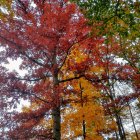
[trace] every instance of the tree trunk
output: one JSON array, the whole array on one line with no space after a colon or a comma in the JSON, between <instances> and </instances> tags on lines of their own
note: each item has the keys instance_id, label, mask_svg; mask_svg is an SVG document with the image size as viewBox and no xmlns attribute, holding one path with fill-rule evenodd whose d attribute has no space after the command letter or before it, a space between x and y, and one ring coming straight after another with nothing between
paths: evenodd
<instances>
[{"instance_id":1,"label":"tree trunk","mask_svg":"<svg viewBox=\"0 0 140 140\"><path fill-rule=\"evenodd\" d=\"M125 132L122 121L120 116L119 115L120 123L123 135L123 140L126 140L126 136Z\"/></svg>"},{"instance_id":2,"label":"tree trunk","mask_svg":"<svg viewBox=\"0 0 140 140\"><path fill-rule=\"evenodd\" d=\"M116 121L118 128L119 135L121 140L126 140L125 132L123 126L120 115L119 115L117 111L116 113L116 104L115 104L114 109L114 110ZM110 89L109 90L112 104L113 103L115 103L115 99L116 98L115 95L114 85L111 85L109 81L108 80L108 85L112 86L113 90L113 93L110 87Z\"/></svg>"},{"instance_id":3,"label":"tree trunk","mask_svg":"<svg viewBox=\"0 0 140 140\"><path fill-rule=\"evenodd\" d=\"M115 132L116 140L119 140L118 135L116 130Z\"/></svg>"},{"instance_id":4,"label":"tree trunk","mask_svg":"<svg viewBox=\"0 0 140 140\"><path fill-rule=\"evenodd\" d=\"M126 138L124 130L120 116L116 113L115 114L115 115L117 122L118 129L120 137L121 140L126 140Z\"/></svg>"},{"instance_id":5,"label":"tree trunk","mask_svg":"<svg viewBox=\"0 0 140 140\"><path fill-rule=\"evenodd\" d=\"M61 121L60 110L60 106L58 106L54 108L53 111L53 136L54 140L61 140Z\"/></svg>"},{"instance_id":6,"label":"tree trunk","mask_svg":"<svg viewBox=\"0 0 140 140\"><path fill-rule=\"evenodd\" d=\"M82 127L82 131L83 139L85 140L86 138L86 123L84 117L85 119L84 113L82 117L83 117ZM81 85L81 81L79 84L81 91L81 107L83 108L84 107L83 98L83 89Z\"/></svg>"},{"instance_id":7,"label":"tree trunk","mask_svg":"<svg viewBox=\"0 0 140 140\"><path fill-rule=\"evenodd\" d=\"M129 104L130 103L127 103L129 108L130 114L132 121L135 132L135 134L138 140L139 140L139 138L136 128L134 118L132 114L131 108Z\"/></svg>"},{"instance_id":8,"label":"tree trunk","mask_svg":"<svg viewBox=\"0 0 140 140\"><path fill-rule=\"evenodd\" d=\"M118 121L116 121L118 128L119 135L121 139L122 140L123 139L123 135L121 127L119 117L117 113L116 116L116 120Z\"/></svg>"},{"instance_id":9,"label":"tree trunk","mask_svg":"<svg viewBox=\"0 0 140 140\"><path fill-rule=\"evenodd\" d=\"M53 117L52 115L53 121L53 139L56 140L61 140L61 121L60 106L61 108L60 102L59 89L58 85L59 87L59 83L57 71L54 71L54 78L53 76L54 83L53 96L54 104L52 113Z\"/></svg>"},{"instance_id":10,"label":"tree trunk","mask_svg":"<svg viewBox=\"0 0 140 140\"><path fill-rule=\"evenodd\" d=\"M83 136L84 140L86 139L86 128L85 121L84 119L82 124L83 130Z\"/></svg>"}]
</instances>

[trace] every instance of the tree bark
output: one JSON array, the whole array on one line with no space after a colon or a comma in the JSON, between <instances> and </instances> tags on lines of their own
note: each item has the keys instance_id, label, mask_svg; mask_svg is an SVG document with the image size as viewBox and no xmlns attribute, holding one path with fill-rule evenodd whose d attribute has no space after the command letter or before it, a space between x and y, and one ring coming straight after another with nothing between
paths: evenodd
<instances>
[{"instance_id":1,"label":"tree bark","mask_svg":"<svg viewBox=\"0 0 140 140\"><path fill-rule=\"evenodd\" d=\"M121 127L123 135L123 140L126 140L126 136L125 132L121 118L121 116L119 116L120 122Z\"/></svg>"},{"instance_id":2,"label":"tree bark","mask_svg":"<svg viewBox=\"0 0 140 140\"><path fill-rule=\"evenodd\" d=\"M119 135L121 139L122 140L123 139L123 135L121 127L119 118L118 114L114 115L116 116L116 120L118 121L116 121L118 128Z\"/></svg>"},{"instance_id":3,"label":"tree bark","mask_svg":"<svg viewBox=\"0 0 140 140\"><path fill-rule=\"evenodd\" d=\"M135 132L135 134L138 140L139 140L139 138L135 124L134 118L131 110L130 104L127 102L129 108L130 114L132 121Z\"/></svg>"},{"instance_id":4,"label":"tree bark","mask_svg":"<svg viewBox=\"0 0 140 140\"><path fill-rule=\"evenodd\" d=\"M83 139L85 140L86 138L86 123L84 117L85 119L84 113L83 115L82 118L83 116L82 127L82 131ZM83 108L84 107L83 98L83 89L81 85L81 81L79 84L81 91L81 107Z\"/></svg>"},{"instance_id":5,"label":"tree bark","mask_svg":"<svg viewBox=\"0 0 140 140\"><path fill-rule=\"evenodd\" d=\"M121 119L121 117L120 116L116 110L116 104L115 104L114 109L114 110L116 121L118 128L119 135L121 140L126 140L126 137L125 133ZM113 89L113 93L111 89L111 87L109 90L112 104L113 103L115 103L115 98L117 98L115 96L114 83L112 86L109 81L108 82L109 87L113 86L112 87Z\"/></svg>"},{"instance_id":6,"label":"tree bark","mask_svg":"<svg viewBox=\"0 0 140 140\"><path fill-rule=\"evenodd\" d=\"M86 126L85 121L84 119L82 124L83 130L83 136L84 140L86 139Z\"/></svg>"},{"instance_id":7,"label":"tree bark","mask_svg":"<svg viewBox=\"0 0 140 140\"><path fill-rule=\"evenodd\" d=\"M54 70L54 74L53 78L54 82L53 92L54 104L52 112L53 124L53 139L56 140L61 140L61 117L60 108L61 106L60 101L59 90L59 86L58 88L59 84L58 75L57 70ZM56 62L56 60L53 61Z\"/></svg>"},{"instance_id":8,"label":"tree bark","mask_svg":"<svg viewBox=\"0 0 140 140\"><path fill-rule=\"evenodd\" d=\"M54 108L53 111L53 136L54 140L61 140L61 121L60 110L60 106L58 106Z\"/></svg>"},{"instance_id":9,"label":"tree bark","mask_svg":"<svg viewBox=\"0 0 140 140\"><path fill-rule=\"evenodd\" d=\"M115 115L117 122L118 129L120 138L122 140L126 140L125 132L123 126L120 116L116 113Z\"/></svg>"}]
</instances>

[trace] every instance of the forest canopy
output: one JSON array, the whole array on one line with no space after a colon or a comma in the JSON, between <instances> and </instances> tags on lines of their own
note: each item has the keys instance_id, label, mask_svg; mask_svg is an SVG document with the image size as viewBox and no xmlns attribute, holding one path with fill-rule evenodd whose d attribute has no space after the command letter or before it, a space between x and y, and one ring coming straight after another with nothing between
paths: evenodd
<instances>
[{"instance_id":1,"label":"forest canopy","mask_svg":"<svg viewBox=\"0 0 140 140\"><path fill-rule=\"evenodd\" d=\"M134 1L128 0L109 0L105 1L101 0L88 0L84 1L74 0L12 0L6 1L0 1L0 76L0 140L67 140L81 139L88 140L103 140L107 139L122 140L130 139L135 140L140 140L140 122L138 118L140 117L140 39L139 41L140 34L139 30L140 26L140 3L138 0ZM5 67L9 60L17 61L20 58L19 70L27 72L24 75L17 71L11 71ZM28 105L23 105L21 111L16 110L23 101L28 102Z\"/></svg>"}]
</instances>

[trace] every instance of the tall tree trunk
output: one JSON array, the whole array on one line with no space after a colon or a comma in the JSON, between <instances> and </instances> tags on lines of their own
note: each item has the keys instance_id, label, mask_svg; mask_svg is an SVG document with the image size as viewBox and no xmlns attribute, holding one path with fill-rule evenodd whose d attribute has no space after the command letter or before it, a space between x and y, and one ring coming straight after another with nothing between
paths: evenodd
<instances>
[{"instance_id":1,"label":"tall tree trunk","mask_svg":"<svg viewBox=\"0 0 140 140\"><path fill-rule=\"evenodd\" d=\"M112 103L114 103L115 107L114 105L114 110L116 121L118 128L118 130L120 137L121 140L126 140L126 136L125 133L121 119L121 118L117 111L116 110L115 98L116 98L115 94L114 83L112 86L108 80L108 83L109 87L112 87L112 91L111 88L109 90Z\"/></svg>"},{"instance_id":2,"label":"tall tree trunk","mask_svg":"<svg viewBox=\"0 0 140 140\"><path fill-rule=\"evenodd\" d=\"M58 88L59 84L58 76L57 72L54 72L54 78L53 76L54 80L53 78L54 82L54 88L53 90L54 94L53 92L54 97L53 95L54 99L54 105L52 113L53 117L52 116L53 120L53 136L54 140L61 140L61 119L60 108L61 104L60 106L60 101L59 90L58 92L59 86Z\"/></svg>"},{"instance_id":3,"label":"tall tree trunk","mask_svg":"<svg viewBox=\"0 0 140 140\"><path fill-rule=\"evenodd\" d=\"M84 140L86 139L86 126L85 121L84 119L82 124L83 130L83 136Z\"/></svg>"},{"instance_id":4,"label":"tall tree trunk","mask_svg":"<svg viewBox=\"0 0 140 140\"><path fill-rule=\"evenodd\" d=\"M123 135L123 140L126 140L126 136L123 125L122 121L120 116L119 115L120 123Z\"/></svg>"},{"instance_id":5,"label":"tall tree trunk","mask_svg":"<svg viewBox=\"0 0 140 140\"><path fill-rule=\"evenodd\" d=\"M82 135L84 140L86 139L86 123L84 117L85 119L84 113L83 115L82 118L83 116L82 127ZM79 84L81 91L81 107L84 107L83 96L83 89L81 85L81 81Z\"/></svg>"},{"instance_id":6,"label":"tall tree trunk","mask_svg":"<svg viewBox=\"0 0 140 140\"><path fill-rule=\"evenodd\" d=\"M134 118L132 114L131 108L128 102L127 102L129 109L130 114L132 121L135 132L135 134L138 140L139 140L139 138L136 128Z\"/></svg>"},{"instance_id":7,"label":"tall tree trunk","mask_svg":"<svg viewBox=\"0 0 140 140\"><path fill-rule=\"evenodd\" d=\"M121 126L121 124L118 114L115 114L116 120L118 121L116 121L118 128L119 135L121 140L123 140L124 137L123 134Z\"/></svg>"},{"instance_id":8,"label":"tall tree trunk","mask_svg":"<svg viewBox=\"0 0 140 140\"><path fill-rule=\"evenodd\" d=\"M115 132L116 140L119 140L118 135L116 129Z\"/></svg>"},{"instance_id":9,"label":"tall tree trunk","mask_svg":"<svg viewBox=\"0 0 140 140\"><path fill-rule=\"evenodd\" d=\"M125 133L122 122L120 117L116 112L115 115L117 122L118 130L120 137L121 140L126 140L126 137Z\"/></svg>"},{"instance_id":10,"label":"tall tree trunk","mask_svg":"<svg viewBox=\"0 0 140 140\"><path fill-rule=\"evenodd\" d=\"M61 121L60 110L60 106L58 106L54 108L53 111L53 136L54 140L61 140Z\"/></svg>"}]
</instances>

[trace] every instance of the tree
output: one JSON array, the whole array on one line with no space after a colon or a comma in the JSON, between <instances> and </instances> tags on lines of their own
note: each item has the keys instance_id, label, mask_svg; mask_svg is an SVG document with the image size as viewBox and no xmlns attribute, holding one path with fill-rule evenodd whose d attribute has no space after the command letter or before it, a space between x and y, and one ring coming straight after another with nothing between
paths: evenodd
<instances>
[{"instance_id":1,"label":"tree","mask_svg":"<svg viewBox=\"0 0 140 140\"><path fill-rule=\"evenodd\" d=\"M85 139L92 139L93 137L97 139L103 139L103 134L109 132L107 133L114 132L116 129L115 121L106 119L106 116L104 116L104 111L102 105L102 101L101 103L102 98L100 94L94 87L87 79L81 77L80 79L69 81L69 83L65 83L64 85L61 85L61 89L63 88L66 90L61 90L62 92L62 107L61 112L62 116L61 131L62 136L61 139L67 139L68 137L72 139L78 137L82 137ZM52 130L51 131L52 124L51 113L47 112L48 113L44 116L45 115L41 115L46 112L44 105L44 102L40 101L36 101L32 102L31 106L23 108L23 112L19 114L17 114L16 119L12 120L19 123L20 121L20 126L17 127L16 130L20 130L20 139L26 138L27 139L32 138L39 139L37 138L47 139L45 138L51 139L50 135ZM76 45L71 52L67 58L65 65L63 65L62 69L63 75L62 72L59 76L63 79L69 79L73 77L75 72L76 71L72 71L68 68L71 66L73 70L74 69L76 70L73 64L76 63L76 66L81 66L86 59L88 55L82 53L82 47L80 50L76 47L77 45L76 43ZM101 69L99 68L94 67L87 70L86 69L86 73L91 73L92 71L97 72ZM44 100L48 98L49 97L45 95L42 97ZM12 138L15 138L15 133L11 133ZM49 133L48 133L44 130L48 129L46 130L50 129ZM66 73L66 75L63 74ZM70 63L73 62L72 64ZM40 130L41 127L41 132ZM47 138L46 136L47 133ZM19 135L19 131L18 132Z\"/></svg>"},{"instance_id":2,"label":"tree","mask_svg":"<svg viewBox=\"0 0 140 140\"><path fill-rule=\"evenodd\" d=\"M25 139L29 138L29 136L33 138L36 132L33 128L33 126L45 116L47 112L51 111L53 122L53 134L52 138L56 140L60 140L61 136L61 130L60 126L61 118L60 112L61 108L61 92L63 92L63 83L84 77L84 72L80 73L85 64L89 63L89 60L85 60L82 67L77 67L77 74L70 78L66 79L62 79L62 73L61 69L65 63L68 55L71 51L76 43L82 44L82 48L78 46L76 46L80 51L80 49L84 52L86 48L87 52L97 44L100 44L100 38L96 38L96 36L89 37L90 29L87 24L85 19L81 13L77 9L76 5L62 1L52 1L54 0L48 2L43 0L41 1L33 0L35 6L32 6L31 1L17 1L14 11L16 16L13 18L9 18L7 22L0 21L1 24L0 29L0 40L3 50L1 54L2 58L5 63L8 57L14 60L18 58L22 58L22 63L20 66L21 69L26 69L29 73L23 77L22 77L15 72L9 73L6 71L1 71L2 78L1 82L2 86L1 94L3 99L1 102L1 107L2 105L5 112L6 106L11 109L17 107L17 103L22 99L28 100L31 102L38 101L40 105L38 110L34 110L29 113L24 112L18 115L14 112L9 113L4 112L3 115L6 118L3 123L7 126L11 126L9 127L4 134L3 132L1 137L17 139ZM22 126L22 122L30 119L30 125L26 125ZM45 130L46 136L40 136L46 138L48 134L51 130ZM35 131L31 131L31 127L33 130ZM21 128L19 132L19 128Z\"/></svg>"},{"instance_id":3,"label":"tree","mask_svg":"<svg viewBox=\"0 0 140 140\"><path fill-rule=\"evenodd\" d=\"M93 86L89 81L83 78L82 78L77 81L77 83L75 80L74 85L74 90L72 94L71 92L69 99L71 102L69 103L69 107L66 108L63 113L64 114L63 116L64 120L62 123L62 132L66 139L68 138L68 137L72 139L75 138L80 137L83 139L87 140L91 140L94 138L98 139L96 140L101 140L104 138L103 134L105 134L107 132L115 131L117 127L114 121L109 121L105 116L103 107L101 103L102 98L101 95Z\"/></svg>"},{"instance_id":4,"label":"tree","mask_svg":"<svg viewBox=\"0 0 140 140\"><path fill-rule=\"evenodd\" d=\"M138 80L140 75L139 72L139 52L140 54L139 47L139 16L139 12L140 2L138 1L125 0L119 1L121 0L113 1L107 1L99 0L95 1L93 0L81 1L73 0L76 1L81 8L81 10L84 14L89 20L89 24L92 26L98 23L99 25L99 22L101 26L98 26L99 34L99 35L103 35L106 41L105 42L106 44L110 44L112 40L116 40L118 45L118 51L112 53L116 59L117 61L117 58L121 58L123 62L124 62L128 65L134 68L135 73L134 71L132 78L128 78L132 80L126 83L130 86L131 86L134 91L132 95L124 95L118 98L116 92L112 90L116 82L108 80L108 93L112 93L111 94L111 97L110 94L109 95L109 99L110 97L114 100L112 104L115 104L115 100L121 101L120 100L121 97L126 107L127 105L127 101L135 98L136 100L139 95L139 80ZM112 68L106 69L107 72L108 70L107 76L112 75ZM118 126L121 130L122 123L121 125L120 120ZM124 83L119 85L121 85L120 87L124 85ZM94 31L94 26L93 28L93 33ZM120 130L120 134L121 136L121 132Z\"/></svg>"},{"instance_id":5,"label":"tree","mask_svg":"<svg viewBox=\"0 0 140 140\"><path fill-rule=\"evenodd\" d=\"M122 58L129 64L136 69L137 69L137 73L139 73L139 52L140 54L139 45L139 27L140 23L139 16L140 10L139 12L140 3L138 0L134 1L129 0L125 0L119 1L121 0L113 1L108 1L110 0L105 1L99 0L96 1L92 0L82 1L72 0L76 2L77 2L81 9L85 15L89 20L89 23L91 26L95 24L99 23L102 25L97 27L99 27L99 34L104 36L106 40L106 42L110 42L111 38L113 38L118 41L118 44L121 50L115 53L116 56Z\"/></svg>"},{"instance_id":6,"label":"tree","mask_svg":"<svg viewBox=\"0 0 140 140\"><path fill-rule=\"evenodd\" d=\"M79 10L76 5L66 1L60 1L54 0L46 1L42 0L24 1L18 0L13 9L15 14L14 18L8 17L7 22L0 20L0 40L3 50L1 53L2 60L6 63L8 58L15 60L19 58L23 59L20 68L27 71L26 75L22 77L16 72L9 72L1 66L0 72L1 76L0 82L1 86L1 95L2 123L3 130L1 138L6 139L50 139L61 140L61 120L61 112L65 109L69 109L71 105L77 113L75 115L82 116L80 120L81 124L77 129L82 130L79 134L86 138L87 128L93 128L92 123L97 123L98 127L98 121L82 117L85 115L90 116L85 110L84 114L81 110L88 107L83 105L86 101L85 94L81 89L84 87L86 92L90 86L92 90L95 89L100 93L99 100L96 105L93 102L89 103L89 108L95 107L92 111L99 109L102 115L105 111L105 121L103 121L99 131L104 128L104 123L110 122L106 124L109 129L106 133L113 132L112 134L116 133L116 138L118 138L118 133L116 129L116 123L118 126L120 135L122 140L124 138L124 134L120 111L126 102L124 101L129 101L133 98L137 98L139 94L139 87L138 78L134 79L138 76L138 70L129 63L125 64L116 62L116 58L122 54L120 45L118 45L119 40L116 35L115 37L107 32L100 34L100 28L105 26L99 22L94 23L94 28L89 25L88 21ZM116 92L114 90L114 85L118 82L122 84L130 83L135 89L135 96L116 96ZM32 109L25 108L21 113L13 111L13 112L6 111L7 108L17 108L17 104L22 99L28 100L31 104ZM68 113L63 116L65 117L72 116L71 120L75 120L73 115ZM89 96L94 97L93 92L88 91ZM44 121L51 121L48 125L43 125ZM77 81L81 82L78 86L78 91L76 92ZM97 132L97 127L94 127L94 132ZM73 102L78 102L78 104L74 106ZM88 83L85 88L85 81ZM89 131L89 137L92 135ZM73 97L71 101L71 93ZM67 118L63 121L67 122ZM109 125L113 125L112 129ZM104 111L101 110L104 106ZM48 118L52 115L51 119Z\"/></svg>"}]
</instances>

